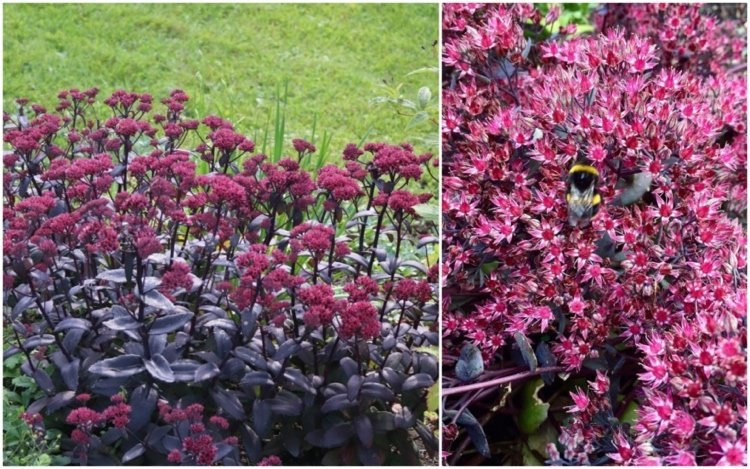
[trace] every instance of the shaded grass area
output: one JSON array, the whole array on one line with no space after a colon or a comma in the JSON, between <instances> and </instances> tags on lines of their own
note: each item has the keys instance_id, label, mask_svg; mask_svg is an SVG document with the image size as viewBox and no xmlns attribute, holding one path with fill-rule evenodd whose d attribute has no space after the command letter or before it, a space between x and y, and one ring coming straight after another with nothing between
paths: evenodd
<instances>
[{"instance_id":1,"label":"shaded grass area","mask_svg":"<svg viewBox=\"0 0 750 469\"><path fill-rule=\"evenodd\" d=\"M7 4L3 6L4 76L3 104L6 111L14 109L13 99L20 96L53 108L59 89L99 87L105 96L117 88L150 93L159 100L177 87L185 90L191 98L187 108L194 117L217 114L234 122L238 129L259 140L268 128L272 136L277 92L288 81L284 146L289 150L291 137L311 138L314 122L318 146L325 131L330 135L329 159L338 157L346 143L358 143L363 137L395 143L426 137L435 131L428 125L407 129L404 120L389 108L368 103L384 80L402 80L410 87L428 86L437 90L437 75L405 75L417 68L437 64L433 43L438 37L438 5L410 4L335 4L289 5L251 4ZM435 152L438 148L419 148Z\"/></svg>"}]
</instances>

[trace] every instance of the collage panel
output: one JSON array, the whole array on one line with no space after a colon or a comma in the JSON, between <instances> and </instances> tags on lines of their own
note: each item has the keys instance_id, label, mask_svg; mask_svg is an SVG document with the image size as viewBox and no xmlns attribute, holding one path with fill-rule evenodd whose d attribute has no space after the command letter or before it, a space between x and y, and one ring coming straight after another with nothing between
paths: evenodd
<instances>
[{"instance_id":1,"label":"collage panel","mask_svg":"<svg viewBox=\"0 0 750 469\"><path fill-rule=\"evenodd\" d=\"M439 4L3 4L3 464L9 466L85 465L374 466L438 465L439 431L439 55Z\"/></svg>"},{"instance_id":2,"label":"collage panel","mask_svg":"<svg viewBox=\"0 0 750 469\"><path fill-rule=\"evenodd\" d=\"M442 6L442 398L442 456L444 465L676 465L747 465L747 83L746 4L521 4L447 3Z\"/></svg>"}]
</instances>

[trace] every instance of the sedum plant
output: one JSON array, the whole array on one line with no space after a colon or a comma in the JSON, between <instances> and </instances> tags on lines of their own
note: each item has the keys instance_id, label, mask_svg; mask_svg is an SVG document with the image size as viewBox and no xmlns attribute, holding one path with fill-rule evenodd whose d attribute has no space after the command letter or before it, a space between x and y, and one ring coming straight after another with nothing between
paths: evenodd
<instances>
[{"instance_id":1,"label":"sedum plant","mask_svg":"<svg viewBox=\"0 0 750 469\"><path fill-rule=\"evenodd\" d=\"M63 91L53 113L19 98L17 114L4 114L4 140L9 149L4 156L4 319L13 343L4 356L23 355L22 373L34 379L44 394L25 410L36 426L61 431L63 452L74 464L320 464L419 464L418 446L436 451L434 431L425 423L426 393L438 377L437 358L429 351L438 343L436 291L435 226L421 220L413 208L431 197L408 191L432 156L414 154L410 145L347 145L341 165L327 165L312 175L302 168L317 148L303 140L293 140L295 155L271 164L230 122L214 115L192 121L184 116L188 95L179 89L156 105L151 95L117 91L98 105L98 89ZM197 174L197 162L208 167L208 174Z\"/></svg>"}]
</instances>

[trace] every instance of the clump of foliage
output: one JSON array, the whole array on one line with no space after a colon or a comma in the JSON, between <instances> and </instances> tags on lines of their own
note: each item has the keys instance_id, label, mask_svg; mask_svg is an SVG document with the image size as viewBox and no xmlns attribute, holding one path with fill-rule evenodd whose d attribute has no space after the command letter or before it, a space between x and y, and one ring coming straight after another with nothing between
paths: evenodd
<instances>
[{"instance_id":1,"label":"clump of foliage","mask_svg":"<svg viewBox=\"0 0 750 469\"><path fill-rule=\"evenodd\" d=\"M59 432L53 431L46 431L40 423L40 416L31 416L23 411L32 402L44 396L44 392L39 387L33 378L26 375L20 370L25 358L21 355L14 355L3 361L3 461L4 465L21 466L38 466L63 465L69 462L68 458L59 455L60 449L59 441L61 436Z\"/></svg>"},{"instance_id":2,"label":"clump of foliage","mask_svg":"<svg viewBox=\"0 0 750 469\"><path fill-rule=\"evenodd\" d=\"M542 34L561 12L551 7L545 16L531 5L445 4L443 18L444 56L443 129L444 299L445 427L445 456L455 463L481 461L479 454L464 450L470 437L479 453L489 458L486 435L506 450L494 454L495 463L746 465L746 179L747 165L745 47L740 23L715 19L695 5L609 5L597 12L595 35L574 35L576 28L561 26L557 35ZM583 155L599 171L602 208L587 227L567 226L566 179L570 167ZM652 182L648 191L634 203L615 203L635 176L646 174ZM468 342L481 351L485 372L472 384L473 374L451 372L450 364L461 362L461 370L481 370L461 348ZM462 427L469 436L459 440Z\"/></svg>"},{"instance_id":3,"label":"clump of foliage","mask_svg":"<svg viewBox=\"0 0 750 469\"><path fill-rule=\"evenodd\" d=\"M430 200L430 194L413 194L406 187L421 178L431 154L416 155L407 143L397 146L380 143L345 147L343 167L328 164L313 176L302 168L317 148L302 139L293 141L296 155L271 164L230 122L214 115L194 121L185 117L188 94L177 89L159 105L147 94L117 91L105 100L106 117L96 103L98 89L62 91L54 113L19 98L17 115L4 114L4 140L11 150L4 155L4 319L13 340L4 357L22 357L21 371L43 391L24 411L39 429L62 432L62 454L76 464L316 464L320 463L419 464L416 439L430 452L437 448L434 432L424 421L428 391L438 376L437 360L430 351L437 343L436 265L428 265L436 256L435 226L421 220L414 209ZM196 161L208 166L208 174L196 174Z\"/></svg>"}]
</instances>

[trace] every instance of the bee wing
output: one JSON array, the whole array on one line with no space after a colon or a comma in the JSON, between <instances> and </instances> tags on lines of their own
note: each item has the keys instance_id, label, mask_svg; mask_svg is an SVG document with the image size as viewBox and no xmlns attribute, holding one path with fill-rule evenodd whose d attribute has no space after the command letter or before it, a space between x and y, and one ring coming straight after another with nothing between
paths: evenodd
<instances>
[{"instance_id":1,"label":"bee wing","mask_svg":"<svg viewBox=\"0 0 750 469\"><path fill-rule=\"evenodd\" d=\"M590 213L593 206L594 192L594 187L592 186L581 192L575 186L571 186L570 193L569 191L570 197L568 201L568 210L573 212L580 217Z\"/></svg>"},{"instance_id":2,"label":"bee wing","mask_svg":"<svg viewBox=\"0 0 750 469\"><path fill-rule=\"evenodd\" d=\"M569 192L569 197L567 206L568 210L568 221L571 226L578 226L580 221L581 226L585 226L588 225L588 220L593 214L594 187L592 186L581 192L575 186L571 186Z\"/></svg>"}]
</instances>

